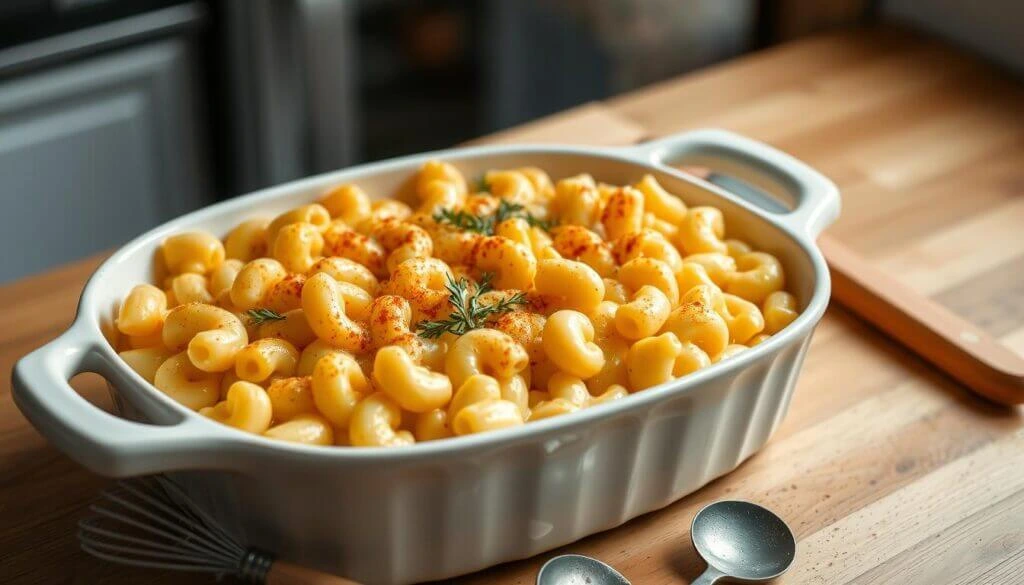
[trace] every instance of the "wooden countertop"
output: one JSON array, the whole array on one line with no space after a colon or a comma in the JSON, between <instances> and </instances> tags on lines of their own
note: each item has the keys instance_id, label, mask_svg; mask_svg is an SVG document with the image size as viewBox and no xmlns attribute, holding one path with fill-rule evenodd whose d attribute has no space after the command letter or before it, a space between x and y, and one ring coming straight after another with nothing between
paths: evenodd
<instances>
[{"instance_id":1,"label":"wooden countertop","mask_svg":"<svg viewBox=\"0 0 1024 585\"><path fill-rule=\"evenodd\" d=\"M829 232L880 266L1002 338L1011 348L1024 352L1024 94L1022 86L1006 74L931 39L894 29L872 29L828 35L785 45L598 104L591 104L497 137L504 140L545 140L552 134L582 142L614 144L706 126L721 126L773 144L829 174L844 193L844 214ZM703 568L689 543L688 524L698 507L719 498L749 499L771 507L789 521L799 540L797 562L782 583L861 584L1018 583L1024 565L1024 410L999 408L983 402L836 306L830 308L812 343L789 414L766 448L736 471L675 504L557 551L591 554L614 565L635 584L687 583ZM0 572L5 583L193 583L191 576L126 570L95 561L78 551L74 536L76 519L105 480L90 475L48 446L12 405L6 376L0 386ZM0 288L0 370L9 371L16 358L57 335L71 320L81 286L99 259L90 259ZM459 579L461 583L529 584L550 553ZM105 405L104 388L94 377L76 384L88 396Z\"/></svg>"}]
</instances>

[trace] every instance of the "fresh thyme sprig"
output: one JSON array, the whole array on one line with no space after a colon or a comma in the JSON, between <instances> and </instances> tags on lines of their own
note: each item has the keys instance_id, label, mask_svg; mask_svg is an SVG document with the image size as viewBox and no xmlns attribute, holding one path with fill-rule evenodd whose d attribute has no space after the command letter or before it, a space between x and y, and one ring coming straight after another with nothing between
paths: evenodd
<instances>
[{"instance_id":1,"label":"fresh thyme sprig","mask_svg":"<svg viewBox=\"0 0 1024 585\"><path fill-rule=\"evenodd\" d=\"M527 216L533 217L530 214L524 211L524 206L520 204L510 202L504 199L500 199L499 204L493 215L493 223L495 226L503 221L514 217Z\"/></svg>"},{"instance_id":2,"label":"fresh thyme sprig","mask_svg":"<svg viewBox=\"0 0 1024 585\"><path fill-rule=\"evenodd\" d=\"M426 338L436 338L448 332L458 335L462 335L471 330L482 327L489 317L513 310L515 306L528 303L524 292L518 292L491 305L481 305L479 299L483 295L492 290L493 273L484 273L475 288L465 276L455 280L451 275L447 275L447 282L445 286L449 293L448 302L454 308L446 320L422 321L417 326L420 336Z\"/></svg>"},{"instance_id":3,"label":"fresh thyme sprig","mask_svg":"<svg viewBox=\"0 0 1024 585\"><path fill-rule=\"evenodd\" d=\"M486 175L481 175L475 182L475 192L489 192L489 186L486 179Z\"/></svg>"},{"instance_id":4,"label":"fresh thyme sprig","mask_svg":"<svg viewBox=\"0 0 1024 585\"><path fill-rule=\"evenodd\" d=\"M255 308L244 312L252 325L260 325L267 322L285 320L286 316L280 314L270 309L264 308Z\"/></svg>"},{"instance_id":5,"label":"fresh thyme sprig","mask_svg":"<svg viewBox=\"0 0 1024 585\"><path fill-rule=\"evenodd\" d=\"M552 219L540 219L530 214L527 214L523 217L531 227L538 227L545 231L550 231L557 226L557 222Z\"/></svg>"},{"instance_id":6,"label":"fresh thyme sprig","mask_svg":"<svg viewBox=\"0 0 1024 585\"><path fill-rule=\"evenodd\" d=\"M454 211L450 209L442 209L433 215L433 219L439 223L446 223L464 231L470 231L488 235L493 234L493 218L490 216L480 217L464 211Z\"/></svg>"},{"instance_id":7,"label":"fresh thyme sprig","mask_svg":"<svg viewBox=\"0 0 1024 585\"><path fill-rule=\"evenodd\" d=\"M486 235L493 235L496 226L507 219L516 218L522 218L531 226L540 228L548 231L554 227L555 223L550 220L543 220L526 211L523 205L515 203L502 199L493 214L484 216L478 216L465 211L456 211L449 209L443 209L434 214L433 219L439 223L446 223L464 231L470 231Z\"/></svg>"}]
</instances>

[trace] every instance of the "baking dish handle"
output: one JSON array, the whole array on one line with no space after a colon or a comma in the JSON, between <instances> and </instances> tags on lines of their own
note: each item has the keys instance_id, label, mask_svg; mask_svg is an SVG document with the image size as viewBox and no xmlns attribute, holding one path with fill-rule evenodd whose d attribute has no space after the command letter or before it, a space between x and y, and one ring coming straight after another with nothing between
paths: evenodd
<instances>
[{"instance_id":1,"label":"baking dish handle","mask_svg":"<svg viewBox=\"0 0 1024 585\"><path fill-rule=\"evenodd\" d=\"M17 362L12 372L12 393L15 403L30 422L55 445L74 460L95 472L106 476L123 477L177 470L210 467L223 468L224 453L214 449L218 442L201 421L183 417L175 424L164 426L133 422L111 414L92 404L76 392L69 382L74 375L84 372L95 372L110 381L125 382L113 366L103 356L91 335L80 330L83 326L77 323L55 340L29 354Z\"/></svg>"},{"instance_id":2,"label":"baking dish handle","mask_svg":"<svg viewBox=\"0 0 1024 585\"><path fill-rule=\"evenodd\" d=\"M704 129L677 134L629 148L629 155L663 167L682 164L705 166L749 183L767 193L784 193L795 198L791 211L776 201L763 198L756 200L745 197L744 199L777 216L780 221L792 230L815 238L838 217L840 210L840 196L837 188L828 178L797 159L766 144L721 129Z\"/></svg>"}]
</instances>

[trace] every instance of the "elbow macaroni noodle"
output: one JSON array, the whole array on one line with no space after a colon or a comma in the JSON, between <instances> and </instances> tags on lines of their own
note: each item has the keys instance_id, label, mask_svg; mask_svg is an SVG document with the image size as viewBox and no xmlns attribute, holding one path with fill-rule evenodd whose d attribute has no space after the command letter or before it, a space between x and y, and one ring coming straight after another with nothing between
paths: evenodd
<instances>
[{"instance_id":1,"label":"elbow macaroni noodle","mask_svg":"<svg viewBox=\"0 0 1024 585\"><path fill-rule=\"evenodd\" d=\"M141 284L130 290L118 310L119 356L136 372L169 397L211 419L249 433L304 445L393 447L516 426L585 409L655 387L741 353L782 331L799 316L799 300L788 291L780 259L728 234L724 214L712 206L689 206L648 174L625 186L602 184L585 174L554 180L535 167L493 170L471 182L453 164L430 160L408 184L411 205L397 200L374 200L356 184L335 185L316 200L271 217L245 219L221 239L201 230L172 235L159 247L157 285ZM419 325L459 316L476 310L465 329L443 329L428 337ZM466 307L452 305L453 287L472 292L489 272L492 291L480 291ZM480 218L483 228L443 221L457 212Z\"/></svg>"}]
</instances>

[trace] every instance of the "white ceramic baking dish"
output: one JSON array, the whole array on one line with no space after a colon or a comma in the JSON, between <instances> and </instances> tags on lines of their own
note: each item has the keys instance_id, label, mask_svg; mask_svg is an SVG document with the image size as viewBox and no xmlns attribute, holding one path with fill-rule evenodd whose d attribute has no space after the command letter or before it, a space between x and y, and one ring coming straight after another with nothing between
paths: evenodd
<instances>
[{"instance_id":1,"label":"white ceramic baking dish","mask_svg":"<svg viewBox=\"0 0 1024 585\"><path fill-rule=\"evenodd\" d=\"M299 563L370 583L395 584L446 578L549 550L663 507L735 468L765 443L785 413L813 329L826 308L830 290L827 267L813 242L816 235L839 214L839 198L834 184L804 164L768 146L722 131L704 129L633 147L493 146L466 148L406 157L321 175L223 202L177 219L144 234L118 251L97 270L84 289L75 322L62 336L18 361L13 374L13 397L28 419L60 449L95 472L116 477L167 472L203 507L243 541ZM252 214L272 214L311 200L329 186L352 180L378 197L408 190L408 178L430 157L452 161L470 178L488 169L535 165L559 178L586 171L609 183L630 183L648 172L690 204L712 204L723 210L730 233L780 257L804 311L788 328L751 350L679 380L606 404L518 428L395 449L309 447L266 440L208 420L173 402L122 363L105 337L120 299L134 284L150 281L155 250L167 235L194 227L220 233ZM683 159L708 164L774 192L793 194L792 212L774 203L750 202L672 170L665 161ZM67 380L83 370L101 373L111 384L122 419L99 410L74 392Z\"/></svg>"}]
</instances>

